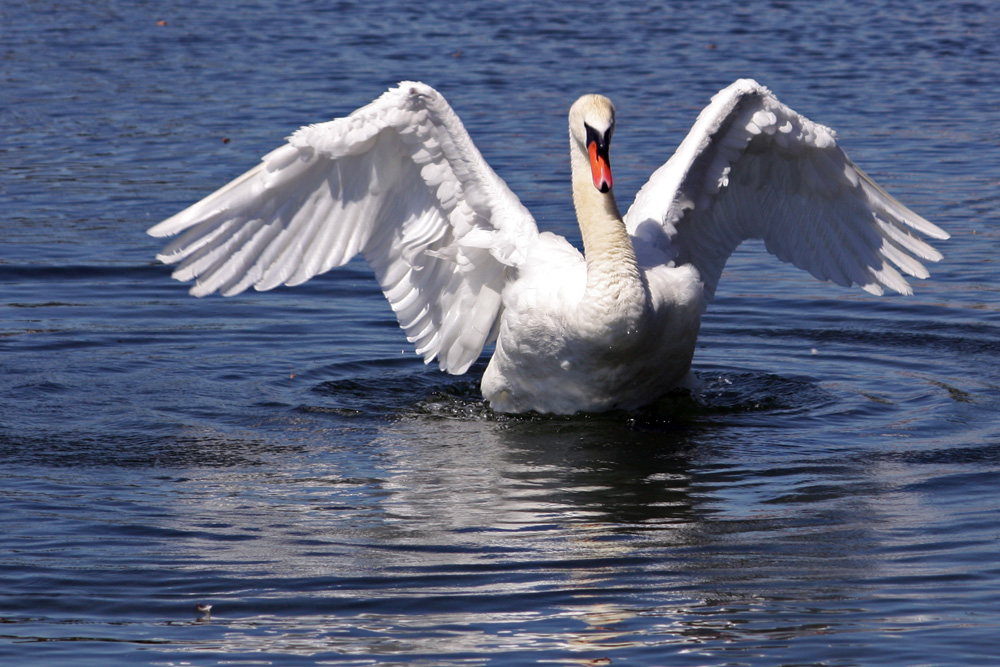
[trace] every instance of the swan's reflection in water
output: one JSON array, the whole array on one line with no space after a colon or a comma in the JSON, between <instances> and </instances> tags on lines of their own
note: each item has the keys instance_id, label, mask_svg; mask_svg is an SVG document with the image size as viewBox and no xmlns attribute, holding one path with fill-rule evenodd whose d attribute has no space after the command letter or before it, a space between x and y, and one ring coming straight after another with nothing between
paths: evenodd
<instances>
[{"instance_id":1,"label":"swan's reflection in water","mask_svg":"<svg viewBox=\"0 0 1000 667\"><path fill-rule=\"evenodd\" d=\"M221 480L210 505L212 531L197 533L188 544L199 553L201 567L225 570L236 581L216 596L213 624L226 628L218 650L306 654L435 656L435 665L445 656L489 655L514 646L552 652L558 664L597 664L620 649L711 649L827 633L871 566L864 554L873 550L870 472L863 462L811 460L811 453L782 451L783 443L762 441L758 449L730 450L725 429L655 419L645 423L610 417L563 419L487 419L478 406L427 406L384 422L362 442L343 418L308 446L285 447L268 465ZM195 514L209 509L203 504L184 509ZM819 489L814 482L825 474L828 484Z\"/></svg>"}]
</instances>

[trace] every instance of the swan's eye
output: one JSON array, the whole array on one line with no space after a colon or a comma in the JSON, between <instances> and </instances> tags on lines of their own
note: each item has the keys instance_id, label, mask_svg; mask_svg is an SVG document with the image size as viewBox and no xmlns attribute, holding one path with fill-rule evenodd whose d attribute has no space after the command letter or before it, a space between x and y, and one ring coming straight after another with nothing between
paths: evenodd
<instances>
[{"instance_id":1,"label":"swan's eye","mask_svg":"<svg viewBox=\"0 0 1000 667\"><path fill-rule=\"evenodd\" d=\"M610 128L602 134L597 130L588 124L585 123L586 135L586 146L595 143L600 147L606 148L610 141L611 130Z\"/></svg>"}]
</instances>

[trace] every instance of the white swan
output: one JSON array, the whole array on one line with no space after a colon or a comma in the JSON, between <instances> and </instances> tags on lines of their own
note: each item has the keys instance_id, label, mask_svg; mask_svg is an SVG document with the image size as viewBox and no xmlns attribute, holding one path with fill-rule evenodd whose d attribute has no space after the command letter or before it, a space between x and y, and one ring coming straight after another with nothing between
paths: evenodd
<instances>
[{"instance_id":1,"label":"white swan","mask_svg":"<svg viewBox=\"0 0 1000 667\"><path fill-rule=\"evenodd\" d=\"M741 79L715 95L671 159L650 177L623 220L615 201L607 152L615 124L614 108L604 96L585 95L571 107L569 119L573 198L582 234L584 255L558 235L539 232L530 213L483 159L457 116L438 92L422 83L405 82L345 118L302 128L254 168L196 204L148 230L154 237L183 233L157 256L166 263L180 262L172 277L184 281L198 278L190 293L199 296L299 284L360 254L369 262L405 333L427 363L436 358L442 371L463 374L493 339L497 346L481 383L484 396L497 411L565 413L638 408L687 383L702 312L712 298L726 259L744 239L761 238L770 252L822 279L880 294L886 289L911 293L900 271L920 279L929 275L918 259L937 261L942 256L914 233L945 240L949 235L900 204L860 171L836 144L834 132L799 115L754 81Z\"/></svg>"}]
</instances>

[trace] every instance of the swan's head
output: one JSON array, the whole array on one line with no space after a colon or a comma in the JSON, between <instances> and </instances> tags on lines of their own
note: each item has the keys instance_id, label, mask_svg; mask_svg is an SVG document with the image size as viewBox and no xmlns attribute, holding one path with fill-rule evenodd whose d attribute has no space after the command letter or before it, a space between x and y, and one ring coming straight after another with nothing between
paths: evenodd
<instances>
[{"instance_id":1,"label":"swan's head","mask_svg":"<svg viewBox=\"0 0 1000 667\"><path fill-rule=\"evenodd\" d=\"M609 155L609 148L615 125L615 108L609 99L600 95L586 95L579 98L572 106L569 113L569 125L571 138L582 152L589 156L594 186L603 193L609 192L613 186Z\"/></svg>"}]
</instances>

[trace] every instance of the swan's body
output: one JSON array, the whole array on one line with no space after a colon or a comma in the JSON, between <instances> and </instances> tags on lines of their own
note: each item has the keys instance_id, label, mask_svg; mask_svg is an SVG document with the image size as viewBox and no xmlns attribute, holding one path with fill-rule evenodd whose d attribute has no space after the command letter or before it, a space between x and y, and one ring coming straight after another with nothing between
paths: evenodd
<instances>
[{"instance_id":1,"label":"swan's body","mask_svg":"<svg viewBox=\"0 0 1000 667\"><path fill-rule=\"evenodd\" d=\"M539 232L533 218L479 154L458 118L439 93L424 84L406 82L345 118L303 128L255 168L193 206L150 229L154 237L183 233L158 256L164 262L180 262L175 279L198 279L191 293L235 295L252 285L258 289L299 284L360 254L369 262L406 335L428 362L437 359L442 371L464 373L493 339L497 347L482 380L483 394L495 410L564 413L638 408L687 383L701 317L730 253L746 238L762 238L769 251L819 278L881 294L885 288L909 294L909 285L896 268L921 279L928 274L918 259L937 261L941 255L913 232L940 239L949 235L898 203L863 174L836 145L833 132L798 115L753 81L741 79L715 96L673 157L650 177L623 220L614 198L607 150L614 128L614 109L605 97L585 95L569 111L574 203L584 243L583 255L560 236Z\"/></svg>"}]
</instances>

